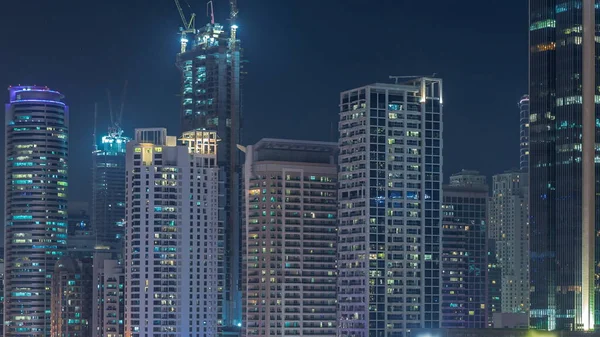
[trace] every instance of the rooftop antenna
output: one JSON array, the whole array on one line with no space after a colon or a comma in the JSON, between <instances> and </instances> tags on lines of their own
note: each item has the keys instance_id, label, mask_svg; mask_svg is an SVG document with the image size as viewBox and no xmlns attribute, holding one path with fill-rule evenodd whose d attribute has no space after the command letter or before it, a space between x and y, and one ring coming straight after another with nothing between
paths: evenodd
<instances>
[{"instance_id":1,"label":"rooftop antenna","mask_svg":"<svg viewBox=\"0 0 600 337\"><path fill-rule=\"evenodd\" d=\"M214 12L213 1L211 0L207 2L207 16L209 16L210 14L211 21L210 21L213 26L215 23L214 16Z\"/></svg>"}]
</instances>

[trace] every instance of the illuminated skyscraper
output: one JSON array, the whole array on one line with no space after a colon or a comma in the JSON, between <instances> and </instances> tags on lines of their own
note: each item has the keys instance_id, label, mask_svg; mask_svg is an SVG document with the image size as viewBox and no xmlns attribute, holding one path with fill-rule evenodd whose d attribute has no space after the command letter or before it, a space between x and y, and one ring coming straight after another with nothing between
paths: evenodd
<instances>
[{"instance_id":1,"label":"illuminated skyscraper","mask_svg":"<svg viewBox=\"0 0 600 337\"><path fill-rule=\"evenodd\" d=\"M529 4L529 11L530 146L529 172L530 176L530 322L535 328L553 330L592 330L599 322L600 301L596 300L599 290L597 281L599 258L597 230L600 226L596 214L600 188L597 178L600 166L594 164L599 154L595 149L600 140L597 124L598 104L595 104L600 91L595 82L600 73L595 53L598 48L595 20L599 13L593 0L571 1L533 0Z\"/></svg>"},{"instance_id":2,"label":"illuminated skyscraper","mask_svg":"<svg viewBox=\"0 0 600 337\"><path fill-rule=\"evenodd\" d=\"M493 195L490 200L489 223L489 237L496 242L496 257L501 270L501 313L525 313L529 311L529 237L528 214L528 180L527 173L517 172L508 172L493 176Z\"/></svg>"},{"instance_id":3,"label":"illuminated skyscraper","mask_svg":"<svg viewBox=\"0 0 600 337\"><path fill-rule=\"evenodd\" d=\"M51 328L51 333L52 337L92 337L92 310L93 306L92 295L93 286L92 273L92 259L75 259L68 256L62 258L57 262L55 267L52 281Z\"/></svg>"},{"instance_id":4,"label":"illuminated skyscraper","mask_svg":"<svg viewBox=\"0 0 600 337\"><path fill-rule=\"evenodd\" d=\"M337 196L337 143L272 139L263 139L256 144L247 147L244 173L246 192L245 200L243 296L244 311L242 337L291 336L336 336L336 292Z\"/></svg>"},{"instance_id":5,"label":"illuminated skyscraper","mask_svg":"<svg viewBox=\"0 0 600 337\"><path fill-rule=\"evenodd\" d=\"M487 269L487 210L488 188L485 176L481 175L476 171L464 171L454 174L450 178L450 184L443 186L443 195L442 260L442 328L485 328L488 323L488 317L486 291Z\"/></svg>"},{"instance_id":6,"label":"illuminated skyscraper","mask_svg":"<svg viewBox=\"0 0 600 337\"><path fill-rule=\"evenodd\" d=\"M216 132L219 140L217 159L220 171L219 194L219 220L224 230L220 235L220 247L225 253L225 261L219 261L220 275L224 275L219 281L219 304L220 310L219 321L222 326L237 326L241 324L240 260L241 234L241 153L237 148L241 138L241 55L240 42L236 37L237 27L233 19L229 30L219 23L208 23L191 36L186 51L177 55L177 63L182 75L182 99L181 120L182 132L203 128Z\"/></svg>"},{"instance_id":7,"label":"illuminated skyscraper","mask_svg":"<svg viewBox=\"0 0 600 337\"><path fill-rule=\"evenodd\" d=\"M10 102L6 105L5 126L6 133L5 140L6 157L5 170L5 328L5 336L17 337L50 337L51 286L55 263L65 252L67 235L67 176L68 144L68 108L62 101L63 95L46 87L19 86L9 88Z\"/></svg>"},{"instance_id":8,"label":"illuminated skyscraper","mask_svg":"<svg viewBox=\"0 0 600 337\"><path fill-rule=\"evenodd\" d=\"M175 137L167 136L165 129L136 129L136 138L127 144L127 206L125 251L125 337L165 336L172 337L217 337L217 325L218 263L221 257L218 247L218 170L216 166L216 148L217 138L214 132L197 130L184 133L178 146Z\"/></svg>"},{"instance_id":9,"label":"illuminated skyscraper","mask_svg":"<svg viewBox=\"0 0 600 337\"><path fill-rule=\"evenodd\" d=\"M125 160L126 144L130 139L123 136L120 128L116 127L110 129L108 134L102 137L101 145L93 152L92 191L92 230L96 237L96 245L109 247L117 251L122 251L122 237L124 233L125 205Z\"/></svg>"},{"instance_id":10,"label":"illuminated skyscraper","mask_svg":"<svg viewBox=\"0 0 600 337\"><path fill-rule=\"evenodd\" d=\"M441 252L443 144L442 129L442 80L435 78L415 78L402 83L392 84L378 83L343 92L340 98L339 210L338 253L338 337L406 337L412 328L439 328L441 295L440 272Z\"/></svg>"}]
</instances>

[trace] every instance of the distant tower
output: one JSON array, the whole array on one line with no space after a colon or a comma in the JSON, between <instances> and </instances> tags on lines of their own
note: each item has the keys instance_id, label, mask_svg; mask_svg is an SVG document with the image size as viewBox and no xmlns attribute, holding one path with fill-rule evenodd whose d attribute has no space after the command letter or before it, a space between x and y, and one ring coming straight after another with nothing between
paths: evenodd
<instances>
[{"instance_id":1,"label":"distant tower","mask_svg":"<svg viewBox=\"0 0 600 337\"><path fill-rule=\"evenodd\" d=\"M219 321L222 327L241 326L240 254L241 242L241 152L236 148L241 139L241 79L242 74L240 41L237 37L236 17L238 12L235 0L230 0L231 9L229 29L212 20L203 27L195 29L194 14L188 22L178 5L185 29L183 31L193 34L182 36L182 52L177 55L176 63L182 74L181 100L181 131L185 132L202 128L216 132L220 140L217 157L220 174L219 222L224 229L219 240L226 256L224 261L220 262L220 273L226 277L220 281L219 308L220 306Z\"/></svg>"},{"instance_id":2,"label":"distant tower","mask_svg":"<svg viewBox=\"0 0 600 337\"><path fill-rule=\"evenodd\" d=\"M489 238L495 241L497 262L501 270L501 313L527 313L529 309L529 254L528 189L528 174L519 172L508 172L501 174L493 175L493 194L490 200L489 223Z\"/></svg>"},{"instance_id":3,"label":"distant tower","mask_svg":"<svg viewBox=\"0 0 600 337\"><path fill-rule=\"evenodd\" d=\"M122 261L117 260L115 254L105 253L96 253L93 258L93 278L94 284L92 296L93 312L93 318L92 329L94 337L116 337L123 336L124 332L124 274L124 267Z\"/></svg>"},{"instance_id":4,"label":"distant tower","mask_svg":"<svg viewBox=\"0 0 600 337\"><path fill-rule=\"evenodd\" d=\"M51 283L55 262L66 252L67 222L68 114L68 108L62 101L63 95L46 87L30 86L9 87L10 101L6 106L5 125L5 221L5 337L50 337Z\"/></svg>"},{"instance_id":5,"label":"distant tower","mask_svg":"<svg viewBox=\"0 0 600 337\"><path fill-rule=\"evenodd\" d=\"M488 187L485 176L481 175L478 171L464 171L454 174L450 177L450 184L443 186L443 202L442 207L443 215L442 238L442 323L442 328L486 328L488 323L488 318L486 290L487 270L487 213Z\"/></svg>"},{"instance_id":6,"label":"distant tower","mask_svg":"<svg viewBox=\"0 0 600 337\"><path fill-rule=\"evenodd\" d=\"M126 145L130 138L123 136L123 131L121 125L127 86L126 81L121 98L120 110L115 114L113 110L110 92L108 92L108 99L111 123L107 133L102 137L100 145L96 146L95 129L94 125L94 142L92 178L92 229L96 237L96 247L104 250L108 249L118 253L122 251L122 237L124 233L125 205L125 161Z\"/></svg>"},{"instance_id":7,"label":"distant tower","mask_svg":"<svg viewBox=\"0 0 600 337\"><path fill-rule=\"evenodd\" d=\"M135 139L128 143L126 156L127 176L127 204L125 252L125 331L127 337L138 337L153 336L156 332L175 337L217 337L217 310L218 278L222 277L217 267L223 256L219 254L218 197L218 169L216 165L216 148L217 138L215 132L198 130L184 133L178 146L175 137L167 136L166 129L136 129Z\"/></svg>"},{"instance_id":8,"label":"distant tower","mask_svg":"<svg viewBox=\"0 0 600 337\"><path fill-rule=\"evenodd\" d=\"M530 113L529 104L529 95L523 95L518 104L520 112L520 169L522 173L527 173L529 169L529 117Z\"/></svg>"},{"instance_id":9,"label":"distant tower","mask_svg":"<svg viewBox=\"0 0 600 337\"><path fill-rule=\"evenodd\" d=\"M93 230L96 235L96 244L118 251L122 251L122 237L124 233L125 205L125 161L126 145L131 139L122 135L123 130L113 126L106 135L102 137L100 146L93 152L92 191L92 223Z\"/></svg>"},{"instance_id":10,"label":"distant tower","mask_svg":"<svg viewBox=\"0 0 600 337\"><path fill-rule=\"evenodd\" d=\"M51 331L52 336L92 337L92 292L93 288L92 271L92 259L76 259L69 257L62 257L56 265L52 277Z\"/></svg>"}]
</instances>

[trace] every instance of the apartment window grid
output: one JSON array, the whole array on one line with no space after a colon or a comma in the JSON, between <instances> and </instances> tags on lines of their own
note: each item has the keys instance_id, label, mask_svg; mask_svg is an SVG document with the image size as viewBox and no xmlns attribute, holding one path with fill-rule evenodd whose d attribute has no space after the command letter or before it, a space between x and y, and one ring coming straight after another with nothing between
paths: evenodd
<instances>
[{"instance_id":1,"label":"apartment window grid","mask_svg":"<svg viewBox=\"0 0 600 337\"><path fill-rule=\"evenodd\" d=\"M217 170L209 168L214 165L214 159L200 158L190 158L188 154L176 153L180 163L166 162L163 153L172 149L142 145L133 155L133 174L127 174L129 209L131 216L131 226L127 226L126 255L126 268L130 268L127 289L131 289L126 298L126 305L129 312L126 316L126 323L133 337L150 334L163 337L203 336L215 333L217 304L216 291L216 276L218 249L218 229L208 222L216 222L217 214L212 205L216 204L217 186ZM214 314L208 313L212 307ZM186 164L183 160L192 160ZM181 147L172 151L185 149Z\"/></svg>"},{"instance_id":2,"label":"apartment window grid","mask_svg":"<svg viewBox=\"0 0 600 337\"><path fill-rule=\"evenodd\" d=\"M439 321L439 278L441 170L441 87L424 85L415 91L403 87L389 88L391 85L376 85L342 93L340 121L340 200L339 259L340 275L338 285L340 332L341 336L404 336L408 329L421 327L435 328ZM367 282L368 288L360 288Z\"/></svg>"}]
</instances>

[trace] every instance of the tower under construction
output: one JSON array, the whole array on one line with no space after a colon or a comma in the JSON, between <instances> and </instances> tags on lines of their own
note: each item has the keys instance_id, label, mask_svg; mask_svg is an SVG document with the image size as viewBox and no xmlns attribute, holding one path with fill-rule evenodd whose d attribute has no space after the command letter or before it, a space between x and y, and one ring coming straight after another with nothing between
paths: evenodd
<instances>
[{"instance_id":1,"label":"tower under construction","mask_svg":"<svg viewBox=\"0 0 600 337\"><path fill-rule=\"evenodd\" d=\"M212 0L206 5L210 13L210 22L198 29L195 28L195 13L187 20L178 0L175 1L183 22L181 41L181 50L177 57L177 65L182 75L181 98L181 120L182 132L204 129L216 132L219 139L217 155L217 162L219 169L219 221L220 225L219 242L221 260L219 260L219 309L218 321L223 332L241 325L240 250L241 222L241 152L237 149L241 136L241 56L240 41L236 38L237 28L236 19L238 11L235 0L230 0L231 9L229 27L216 23L212 11Z\"/></svg>"}]
</instances>

